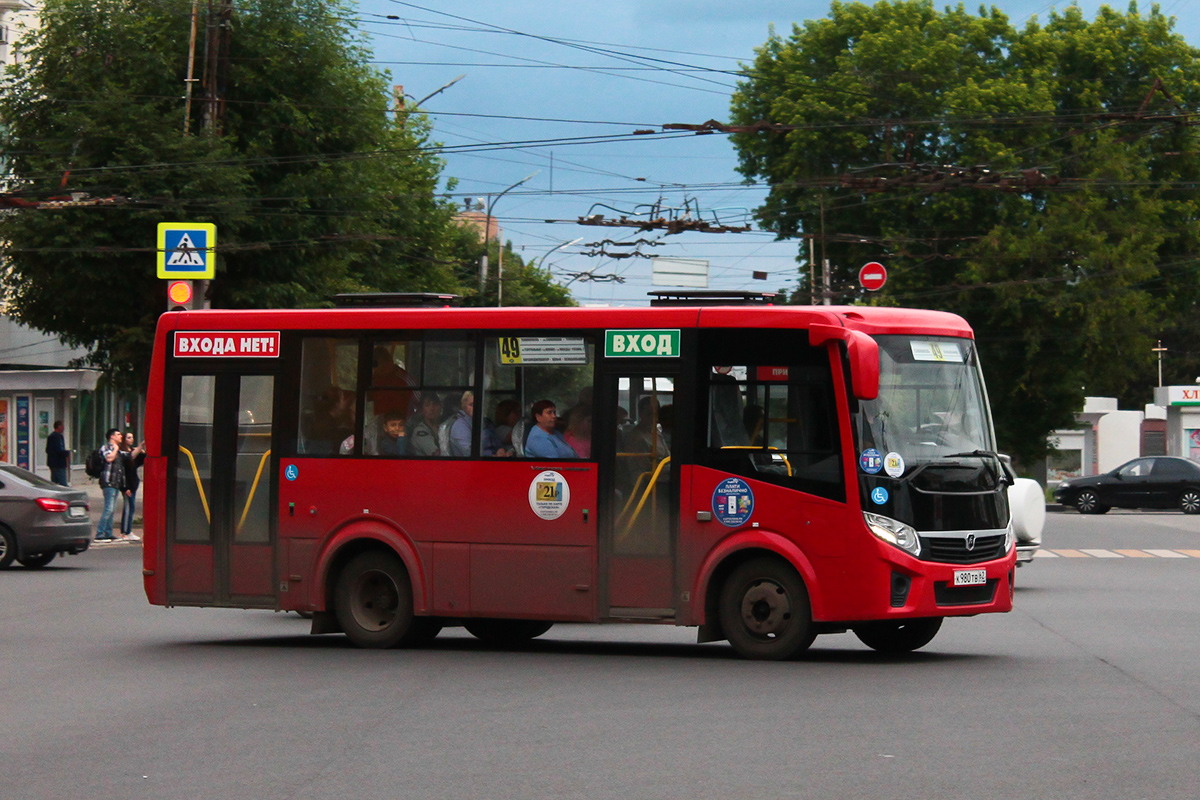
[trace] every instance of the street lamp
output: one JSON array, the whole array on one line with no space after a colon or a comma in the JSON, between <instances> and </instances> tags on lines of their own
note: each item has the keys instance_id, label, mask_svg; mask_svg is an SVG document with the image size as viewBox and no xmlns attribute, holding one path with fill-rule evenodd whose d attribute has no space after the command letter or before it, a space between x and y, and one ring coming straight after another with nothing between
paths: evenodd
<instances>
[{"instance_id":1,"label":"street lamp","mask_svg":"<svg viewBox=\"0 0 1200 800\"><path fill-rule=\"evenodd\" d=\"M537 269L540 269L549 255L556 251L573 245L581 241L583 237L579 237L571 241L560 243L560 244L552 248L545 254L541 257L537 263Z\"/></svg>"},{"instance_id":2,"label":"street lamp","mask_svg":"<svg viewBox=\"0 0 1200 800\"><path fill-rule=\"evenodd\" d=\"M413 103L414 108L418 107L423 103L452 86L467 76L466 74L462 74L452 80L419 100L415 100L414 105Z\"/></svg>"},{"instance_id":3,"label":"street lamp","mask_svg":"<svg viewBox=\"0 0 1200 800\"><path fill-rule=\"evenodd\" d=\"M508 187L494 197L489 194L486 206L484 233L484 248L480 263L479 292L481 299L484 294L486 278L488 271L488 249L490 242L490 226L493 204L514 188L523 184L540 173L539 169L524 178ZM498 306L500 300L499 279L502 275L498 274ZM502 261L498 272L502 272ZM502 260L502 245L500 251Z\"/></svg>"}]
</instances>

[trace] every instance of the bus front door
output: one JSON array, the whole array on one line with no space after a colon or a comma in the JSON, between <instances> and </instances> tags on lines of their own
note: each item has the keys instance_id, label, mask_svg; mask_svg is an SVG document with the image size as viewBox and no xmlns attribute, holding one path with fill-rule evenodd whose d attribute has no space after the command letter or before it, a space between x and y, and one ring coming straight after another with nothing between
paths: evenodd
<instances>
[{"instance_id":1,"label":"bus front door","mask_svg":"<svg viewBox=\"0 0 1200 800\"><path fill-rule=\"evenodd\" d=\"M275 376L224 373L181 375L176 386L179 414L175 440L171 445L171 478L168 493L168 601L182 604L251 607L275 607L274 574L274 533L271 515L276 487L271 466Z\"/></svg>"},{"instance_id":2,"label":"bus front door","mask_svg":"<svg viewBox=\"0 0 1200 800\"><path fill-rule=\"evenodd\" d=\"M677 469L672 468L670 439L673 416L675 375L668 374L621 374L607 376L605 390L607 409L627 411L628 419L614 418L598 440L603 439L601 453L603 461L602 514L602 581L607 591L608 617L628 619L668 619L675 616L674 572L679 490Z\"/></svg>"}]
</instances>

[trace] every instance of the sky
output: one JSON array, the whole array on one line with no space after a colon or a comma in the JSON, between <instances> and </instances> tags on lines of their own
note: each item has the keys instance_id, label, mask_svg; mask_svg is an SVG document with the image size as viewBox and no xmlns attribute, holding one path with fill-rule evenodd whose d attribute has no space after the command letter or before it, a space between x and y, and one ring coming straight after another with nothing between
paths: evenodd
<instances>
[{"instance_id":1,"label":"sky","mask_svg":"<svg viewBox=\"0 0 1200 800\"><path fill-rule=\"evenodd\" d=\"M791 290L797 286L799 241L779 241L769 232L665 234L624 228L579 225L579 217L645 214L654 204L731 226L755 225L750 214L766 195L765 187L744 184L734 149L724 134L631 136L635 130L675 123L727 122L737 71L768 38L771 24L785 37L793 24L827 16L829 2L766 0L607 0L586 3L537 0L459 0L455 3L360 0L357 15L377 63L431 118L434 140L445 146L446 177L455 179L454 199L490 205L505 238L525 260L540 262L584 304L646 305L652 285L649 257L611 258L597 251L708 260L710 289L749 291ZM1193 45L1200 44L1198 0L1164 0L1161 10L1178 18L1177 30ZM1071 5L1016 0L994 3L1017 25ZM1102 3L1080 2L1089 20ZM754 280L753 272L767 272L767 280Z\"/></svg>"}]
</instances>

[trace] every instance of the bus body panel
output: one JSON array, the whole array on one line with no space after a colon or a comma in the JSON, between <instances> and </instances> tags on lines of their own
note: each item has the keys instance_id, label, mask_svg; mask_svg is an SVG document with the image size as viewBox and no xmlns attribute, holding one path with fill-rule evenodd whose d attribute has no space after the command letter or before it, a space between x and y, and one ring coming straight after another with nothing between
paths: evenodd
<instances>
[{"instance_id":1,"label":"bus body panel","mask_svg":"<svg viewBox=\"0 0 1200 800\"><path fill-rule=\"evenodd\" d=\"M337 576L331 573L331 568L343 549L370 540L386 546L396 553L404 563L412 585L414 609L415 613L425 615L429 614L429 582L424 563L418 555L413 543L388 519L357 519L345 523L330 534L320 545L313 567L309 572L299 573L302 577L313 575L313 585L309 598L313 610L325 610L327 597L334 587Z\"/></svg>"}]
</instances>

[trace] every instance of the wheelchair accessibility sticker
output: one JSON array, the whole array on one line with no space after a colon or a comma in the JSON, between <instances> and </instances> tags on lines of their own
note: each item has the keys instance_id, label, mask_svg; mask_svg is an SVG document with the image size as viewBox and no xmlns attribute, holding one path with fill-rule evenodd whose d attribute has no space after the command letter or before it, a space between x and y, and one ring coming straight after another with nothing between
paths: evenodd
<instances>
[{"instance_id":1,"label":"wheelchair accessibility sticker","mask_svg":"<svg viewBox=\"0 0 1200 800\"><path fill-rule=\"evenodd\" d=\"M297 480L299 473L297 465L293 464L289 464L285 470L285 478L289 481L293 481Z\"/></svg>"},{"instance_id":2,"label":"wheelchair accessibility sticker","mask_svg":"<svg viewBox=\"0 0 1200 800\"><path fill-rule=\"evenodd\" d=\"M754 498L752 490L746 482L738 478L728 478L715 487L712 497L712 508L715 518L722 524L728 527L738 527L744 525L753 513L754 505Z\"/></svg>"},{"instance_id":3,"label":"wheelchair accessibility sticker","mask_svg":"<svg viewBox=\"0 0 1200 800\"><path fill-rule=\"evenodd\" d=\"M570 501L570 489L565 477L556 471L548 470L538 474L531 482L528 495L530 507L539 518L546 520L552 520L557 519L565 513Z\"/></svg>"},{"instance_id":4,"label":"wheelchair accessibility sticker","mask_svg":"<svg viewBox=\"0 0 1200 800\"><path fill-rule=\"evenodd\" d=\"M882 487L876 487L871 494L872 501L877 505L883 505L889 500L889 494L886 488Z\"/></svg>"}]
</instances>

